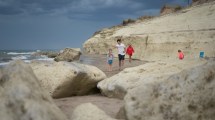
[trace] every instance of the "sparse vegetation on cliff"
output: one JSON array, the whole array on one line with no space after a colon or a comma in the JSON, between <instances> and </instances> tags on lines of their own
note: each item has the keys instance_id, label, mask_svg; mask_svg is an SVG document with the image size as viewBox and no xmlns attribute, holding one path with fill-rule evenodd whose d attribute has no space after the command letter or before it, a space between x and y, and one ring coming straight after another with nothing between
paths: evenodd
<instances>
[{"instance_id":1,"label":"sparse vegetation on cliff","mask_svg":"<svg viewBox=\"0 0 215 120\"><path fill-rule=\"evenodd\" d=\"M124 20L123 19L122 25L125 26L132 23L135 23L136 20L130 19L131 18Z\"/></svg>"},{"instance_id":2,"label":"sparse vegetation on cliff","mask_svg":"<svg viewBox=\"0 0 215 120\"><path fill-rule=\"evenodd\" d=\"M163 15L176 12L182 9L183 9L183 7L178 5L165 5L161 8L160 13L160 15Z\"/></svg>"}]
</instances>

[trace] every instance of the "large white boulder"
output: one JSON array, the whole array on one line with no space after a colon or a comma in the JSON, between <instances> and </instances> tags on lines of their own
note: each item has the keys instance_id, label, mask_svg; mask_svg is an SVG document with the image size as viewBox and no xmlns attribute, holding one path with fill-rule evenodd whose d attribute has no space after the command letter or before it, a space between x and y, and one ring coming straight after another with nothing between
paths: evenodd
<instances>
[{"instance_id":1,"label":"large white boulder","mask_svg":"<svg viewBox=\"0 0 215 120\"><path fill-rule=\"evenodd\" d=\"M66 61L71 62L72 61L79 60L81 53L81 49L79 48L66 48L56 56L54 60L58 62L59 61Z\"/></svg>"},{"instance_id":2,"label":"large white boulder","mask_svg":"<svg viewBox=\"0 0 215 120\"><path fill-rule=\"evenodd\" d=\"M69 63L70 62L41 62L35 61L31 63L30 64L41 85L49 92L52 97L57 98L67 97L71 96L80 95L84 95L89 94L95 92L97 83L102 80L106 78L106 75L100 70L96 67L73 62Z\"/></svg>"},{"instance_id":3,"label":"large white boulder","mask_svg":"<svg viewBox=\"0 0 215 120\"><path fill-rule=\"evenodd\" d=\"M118 74L104 80L98 83L97 87L100 89L101 93L109 97L113 97L123 99L127 92L132 89L141 85L142 82L146 83L156 82L156 80L164 77L167 75L171 75L182 71L182 70L206 63L206 61L204 60L196 60L190 61L182 60L178 60L176 61L160 61L148 63L141 65L137 67L129 68L124 69L123 71Z\"/></svg>"},{"instance_id":4,"label":"large white boulder","mask_svg":"<svg viewBox=\"0 0 215 120\"><path fill-rule=\"evenodd\" d=\"M143 81L140 85L133 89L128 92L125 97L125 111L127 120L215 120L215 61L211 61L202 65L181 71L180 73L171 74L164 77L159 77L153 82L149 82L143 79Z\"/></svg>"},{"instance_id":5,"label":"large white boulder","mask_svg":"<svg viewBox=\"0 0 215 120\"><path fill-rule=\"evenodd\" d=\"M23 62L19 61L10 64L4 68L0 68L0 119L3 120L67 120L66 116L59 109L54 103L52 99L44 89L40 86L38 81L31 68Z\"/></svg>"},{"instance_id":6,"label":"large white boulder","mask_svg":"<svg viewBox=\"0 0 215 120\"><path fill-rule=\"evenodd\" d=\"M91 103L86 103L82 104L76 107L71 116L71 120L117 120L115 119L114 119L109 116L103 111L96 106Z\"/></svg>"}]
</instances>

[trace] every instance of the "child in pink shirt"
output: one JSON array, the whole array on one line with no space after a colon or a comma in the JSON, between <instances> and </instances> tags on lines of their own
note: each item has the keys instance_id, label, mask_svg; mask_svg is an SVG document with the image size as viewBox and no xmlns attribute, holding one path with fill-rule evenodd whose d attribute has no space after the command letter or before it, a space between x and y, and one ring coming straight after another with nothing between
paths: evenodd
<instances>
[{"instance_id":1,"label":"child in pink shirt","mask_svg":"<svg viewBox=\"0 0 215 120\"><path fill-rule=\"evenodd\" d=\"M128 47L126 50L126 52L129 56L129 62L131 62L131 57L134 52L134 50L132 46L131 45L130 43Z\"/></svg>"},{"instance_id":2,"label":"child in pink shirt","mask_svg":"<svg viewBox=\"0 0 215 120\"><path fill-rule=\"evenodd\" d=\"M181 61L182 60L184 59L184 55L182 51L180 50L178 50L178 57Z\"/></svg>"}]
</instances>

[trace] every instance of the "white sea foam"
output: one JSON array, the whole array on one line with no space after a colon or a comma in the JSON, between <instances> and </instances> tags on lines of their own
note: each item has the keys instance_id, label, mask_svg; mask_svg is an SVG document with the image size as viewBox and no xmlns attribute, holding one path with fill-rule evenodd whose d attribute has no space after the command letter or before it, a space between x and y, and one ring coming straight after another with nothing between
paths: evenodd
<instances>
[{"instance_id":1,"label":"white sea foam","mask_svg":"<svg viewBox=\"0 0 215 120\"><path fill-rule=\"evenodd\" d=\"M9 64L9 62L2 62L4 63L0 63L0 66L3 66Z\"/></svg>"},{"instance_id":2,"label":"white sea foam","mask_svg":"<svg viewBox=\"0 0 215 120\"><path fill-rule=\"evenodd\" d=\"M12 60L17 60L21 59L22 60L26 60L28 58L25 56L15 56L17 57L12 57Z\"/></svg>"},{"instance_id":3,"label":"white sea foam","mask_svg":"<svg viewBox=\"0 0 215 120\"><path fill-rule=\"evenodd\" d=\"M12 61L17 60L22 60L26 63L30 63L32 60L45 61L54 61L54 58L48 58L48 57L44 55L38 56L33 56L32 53L33 55L36 51L38 52L42 50L35 50L35 52L33 51L3 51L1 52L5 54L0 54L3 56L0 56L1 60L0 58L0 67L4 66L8 64Z\"/></svg>"},{"instance_id":4,"label":"white sea foam","mask_svg":"<svg viewBox=\"0 0 215 120\"><path fill-rule=\"evenodd\" d=\"M50 58L46 57L48 58L39 58L35 60L46 61L53 61L54 59L55 58Z\"/></svg>"},{"instance_id":5,"label":"white sea foam","mask_svg":"<svg viewBox=\"0 0 215 120\"><path fill-rule=\"evenodd\" d=\"M9 52L6 54L11 55L30 55L36 53L34 52Z\"/></svg>"}]
</instances>

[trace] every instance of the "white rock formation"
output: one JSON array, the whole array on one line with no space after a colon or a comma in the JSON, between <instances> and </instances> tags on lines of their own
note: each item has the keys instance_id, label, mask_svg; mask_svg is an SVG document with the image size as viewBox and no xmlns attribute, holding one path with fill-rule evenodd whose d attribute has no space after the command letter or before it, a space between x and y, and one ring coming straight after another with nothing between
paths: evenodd
<instances>
[{"instance_id":1,"label":"white rock formation","mask_svg":"<svg viewBox=\"0 0 215 120\"><path fill-rule=\"evenodd\" d=\"M18 61L10 64L4 68L0 69L0 119L3 120L67 120L66 116L60 110L55 104L52 99L48 94L39 84L39 83L30 66L26 65L24 62Z\"/></svg>"},{"instance_id":2,"label":"white rock formation","mask_svg":"<svg viewBox=\"0 0 215 120\"><path fill-rule=\"evenodd\" d=\"M67 97L77 95L84 95L92 93L95 91L97 83L102 80L106 78L106 75L100 70L96 67L73 62L72 63L66 62L39 62L35 61L31 63L30 64L42 87L44 87L49 92L52 97L57 98Z\"/></svg>"},{"instance_id":3,"label":"white rock formation","mask_svg":"<svg viewBox=\"0 0 215 120\"><path fill-rule=\"evenodd\" d=\"M81 49L79 48L66 48L56 56L54 60L58 62L59 61L65 61L69 62L77 60L79 60L81 53Z\"/></svg>"},{"instance_id":4,"label":"white rock formation","mask_svg":"<svg viewBox=\"0 0 215 120\"><path fill-rule=\"evenodd\" d=\"M206 60L196 60L190 61L182 60L178 60L174 62L163 61L162 63L161 61L144 64L137 67L129 68L124 69L123 71L118 74L104 80L98 83L97 87L99 88L102 93L103 94L109 97L113 97L123 99L126 94L128 91L141 85L142 85L142 83L152 83L157 81L157 79L165 78L168 75L170 75L181 72L182 70L206 63Z\"/></svg>"},{"instance_id":5,"label":"white rock formation","mask_svg":"<svg viewBox=\"0 0 215 120\"><path fill-rule=\"evenodd\" d=\"M127 44L131 43L135 49L135 53L133 57L139 59L152 61L156 60L171 59L176 59L177 54L177 50L180 49L185 53L185 59L194 59L199 57L199 51L204 51L206 57L215 57L215 26L214 22L215 16L215 2L212 2L188 8L176 13L163 16L159 17L143 22L139 22L127 26L115 27L109 29L105 29L99 32L95 35L86 41L83 46L86 53L94 53L105 54L109 48L113 48L116 43L117 38L122 37L123 43ZM118 50L114 49L114 53L116 54Z\"/></svg>"},{"instance_id":6,"label":"white rock formation","mask_svg":"<svg viewBox=\"0 0 215 120\"><path fill-rule=\"evenodd\" d=\"M215 120L215 62L213 61L196 67L184 70L179 73L168 75L166 77L162 77L158 78L152 82L145 80L137 87L131 90L129 90L125 97L125 111L127 120Z\"/></svg>"}]
</instances>

